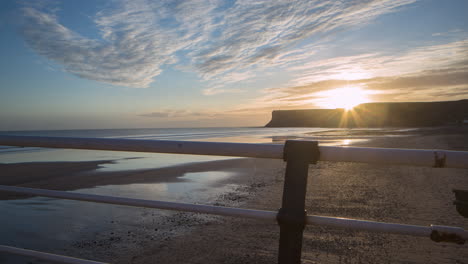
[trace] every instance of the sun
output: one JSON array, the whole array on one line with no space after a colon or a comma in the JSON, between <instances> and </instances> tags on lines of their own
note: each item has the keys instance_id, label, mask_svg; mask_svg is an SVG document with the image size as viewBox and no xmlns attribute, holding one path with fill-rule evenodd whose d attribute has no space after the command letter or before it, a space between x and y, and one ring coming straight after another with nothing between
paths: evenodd
<instances>
[{"instance_id":1,"label":"sun","mask_svg":"<svg viewBox=\"0 0 468 264\"><path fill-rule=\"evenodd\" d=\"M370 100L368 97L368 92L358 87L342 87L344 88L339 88L322 92L315 94L317 96L321 99L317 100L317 104L321 107L332 109L339 108L343 108L346 110L350 110L356 106L363 103L370 102Z\"/></svg>"}]
</instances>

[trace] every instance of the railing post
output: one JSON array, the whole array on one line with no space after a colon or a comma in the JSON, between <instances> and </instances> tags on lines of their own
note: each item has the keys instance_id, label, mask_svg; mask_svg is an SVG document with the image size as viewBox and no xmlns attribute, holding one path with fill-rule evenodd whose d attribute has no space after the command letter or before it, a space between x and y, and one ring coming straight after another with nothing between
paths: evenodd
<instances>
[{"instance_id":1,"label":"railing post","mask_svg":"<svg viewBox=\"0 0 468 264\"><path fill-rule=\"evenodd\" d=\"M299 264L301 261L301 255L303 232L306 220L305 202L308 172L309 164L315 164L319 158L319 153L318 142L314 141L286 141L284 148L284 159L287 163L283 191L282 206L277 215L277 220L280 226L280 235L278 261L279 264Z\"/></svg>"}]
</instances>

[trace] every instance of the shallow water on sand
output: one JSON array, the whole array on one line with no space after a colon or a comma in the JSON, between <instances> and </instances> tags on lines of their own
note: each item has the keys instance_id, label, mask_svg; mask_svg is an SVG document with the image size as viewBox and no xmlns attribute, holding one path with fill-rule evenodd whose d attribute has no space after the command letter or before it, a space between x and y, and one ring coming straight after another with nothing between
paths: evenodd
<instances>
[{"instance_id":1,"label":"shallow water on sand","mask_svg":"<svg viewBox=\"0 0 468 264\"><path fill-rule=\"evenodd\" d=\"M0 201L0 207L3 212L0 216L1 236L1 244L48 251L53 251L78 239L85 233L89 234L111 228L108 224L117 221L124 223L131 223L141 215L141 209L131 207L65 200L42 197L36 197L27 199ZM235 188L234 184L218 184L219 181L232 177L236 173L219 171L207 171L209 172L188 173L178 178L176 182L167 182L144 184L110 185L86 189L80 189L73 192L152 200L159 200L185 202L196 201L200 203L208 203L219 195ZM0 256L0 263L18 263L19 258L11 258L8 262ZM157 216L167 215L171 212L157 211Z\"/></svg>"},{"instance_id":2,"label":"shallow water on sand","mask_svg":"<svg viewBox=\"0 0 468 264\"><path fill-rule=\"evenodd\" d=\"M0 244L15 246L46 251L57 252L82 236L110 228L110 223L117 220L129 224L141 213L141 209L121 206L36 197L25 199L0 201L0 227L1 231ZM218 128L216 129L154 129L132 130L104 130L1 132L1 134L84 137L113 137L139 139L184 140L222 142L267 143L281 143L288 139L302 139L319 140L321 145L349 145L368 140L369 136L349 137L339 129L311 128ZM101 151L3 147L0 151L0 163L77 161L110 160L114 162L102 164L96 171L105 172L159 168L197 162L203 162L233 158L207 156L141 153ZM195 203L212 203L219 194L234 190L237 186L225 180L236 175L235 171L217 171L190 172L171 180L145 184L106 185L93 188L75 190L75 192L157 200L176 201ZM0 263L28 263L29 259L17 258L0 254ZM163 211L156 211L159 217L170 213ZM330 130L338 132L331 137Z\"/></svg>"}]
</instances>

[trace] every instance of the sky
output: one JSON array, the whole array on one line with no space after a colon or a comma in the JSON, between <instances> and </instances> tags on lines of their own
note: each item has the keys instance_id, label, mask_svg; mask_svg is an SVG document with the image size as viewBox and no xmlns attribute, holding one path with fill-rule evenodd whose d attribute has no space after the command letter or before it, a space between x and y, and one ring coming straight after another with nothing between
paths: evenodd
<instances>
[{"instance_id":1,"label":"sky","mask_svg":"<svg viewBox=\"0 0 468 264\"><path fill-rule=\"evenodd\" d=\"M460 100L468 97L468 0L359 0L255 1L251 0L229 1L220 0L186 1L105 0L85 1L25 1L1 0L0 6L0 130L87 129L116 128L262 126L270 119L272 110L348 107L341 102L391 102Z\"/></svg>"}]
</instances>

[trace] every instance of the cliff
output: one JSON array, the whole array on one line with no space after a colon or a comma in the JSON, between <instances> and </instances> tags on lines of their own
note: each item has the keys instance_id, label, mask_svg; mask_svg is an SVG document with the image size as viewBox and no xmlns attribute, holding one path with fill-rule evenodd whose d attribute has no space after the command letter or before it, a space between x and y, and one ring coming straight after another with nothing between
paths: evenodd
<instances>
[{"instance_id":1,"label":"cliff","mask_svg":"<svg viewBox=\"0 0 468 264\"><path fill-rule=\"evenodd\" d=\"M275 110L272 114L272 119L265 127L411 127L440 126L450 124L461 123L468 118L468 99L465 100L440 102L415 102L393 103L368 103L362 104L349 111L342 109L317 109L295 110Z\"/></svg>"}]
</instances>

